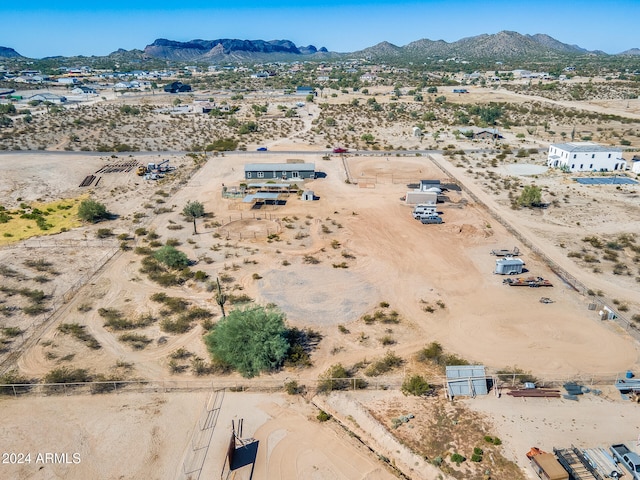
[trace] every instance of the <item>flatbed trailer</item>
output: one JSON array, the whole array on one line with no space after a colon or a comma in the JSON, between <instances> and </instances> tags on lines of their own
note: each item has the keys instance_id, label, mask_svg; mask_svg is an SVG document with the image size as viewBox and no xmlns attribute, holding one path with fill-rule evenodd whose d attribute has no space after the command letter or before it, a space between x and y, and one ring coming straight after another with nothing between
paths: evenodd
<instances>
[{"instance_id":1,"label":"flatbed trailer","mask_svg":"<svg viewBox=\"0 0 640 480\"><path fill-rule=\"evenodd\" d=\"M525 278L519 277L517 278L508 278L503 280L503 284L506 284L510 286L525 286L534 288L541 287L551 287L553 286L551 282L541 277L529 277Z\"/></svg>"},{"instance_id":2,"label":"flatbed trailer","mask_svg":"<svg viewBox=\"0 0 640 480\"><path fill-rule=\"evenodd\" d=\"M514 247L513 250L505 249L495 249L490 251L491 255L498 256L519 256L520 252L518 248L519 247Z\"/></svg>"}]
</instances>

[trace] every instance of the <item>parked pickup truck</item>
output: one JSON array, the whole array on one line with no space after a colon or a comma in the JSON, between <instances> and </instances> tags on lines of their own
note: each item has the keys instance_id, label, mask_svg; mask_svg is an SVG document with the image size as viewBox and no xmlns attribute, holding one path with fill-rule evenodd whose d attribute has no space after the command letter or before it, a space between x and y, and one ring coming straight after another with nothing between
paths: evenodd
<instances>
[{"instance_id":1,"label":"parked pickup truck","mask_svg":"<svg viewBox=\"0 0 640 480\"><path fill-rule=\"evenodd\" d=\"M623 464L627 470L631 473L631 477L636 480L640 480L640 455L628 449L627 445L621 444L615 444L610 447L614 459L618 462Z\"/></svg>"}]
</instances>

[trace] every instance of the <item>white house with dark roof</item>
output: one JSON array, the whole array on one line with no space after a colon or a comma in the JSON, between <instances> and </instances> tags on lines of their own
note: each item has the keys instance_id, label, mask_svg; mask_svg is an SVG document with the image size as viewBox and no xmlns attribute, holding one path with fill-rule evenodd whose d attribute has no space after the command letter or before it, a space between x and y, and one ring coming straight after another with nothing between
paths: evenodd
<instances>
[{"instance_id":1,"label":"white house with dark roof","mask_svg":"<svg viewBox=\"0 0 640 480\"><path fill-rule=\"evenodd\" d=\"M570 172L616 171L625 170L626 166L626 162L622 156L622 149L617 147L605 146L590 142L571 142L567 143L555 144L550 145L548 155L547 166L564 170Z\"/></svg>"}]
</instances>

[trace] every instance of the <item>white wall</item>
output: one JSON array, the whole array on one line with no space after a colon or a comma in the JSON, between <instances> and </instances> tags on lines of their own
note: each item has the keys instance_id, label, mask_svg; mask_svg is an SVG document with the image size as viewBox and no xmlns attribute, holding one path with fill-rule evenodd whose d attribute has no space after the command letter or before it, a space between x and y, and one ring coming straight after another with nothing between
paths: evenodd
<instances>
[{"instance_id":1,"label":"white wall","mask_svg":"<svg viewBox=\"0 0 640 480\"><path fill-rule=\"evenodd\" d=\"M587 151L571 152L558 147L557 145L550 145L547 164L550 167L561 168L565 167L571 172L611 171L618 170L624 170L626 166L625 160L621 157L621 153L615 150L607 151L602 151L596 148L591 151Z\"/></svg>"}]
</instances>

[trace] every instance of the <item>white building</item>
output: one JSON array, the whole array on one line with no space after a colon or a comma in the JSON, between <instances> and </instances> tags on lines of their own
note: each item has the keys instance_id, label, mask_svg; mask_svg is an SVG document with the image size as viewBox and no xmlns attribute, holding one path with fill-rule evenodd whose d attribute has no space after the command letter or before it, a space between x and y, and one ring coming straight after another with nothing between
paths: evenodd
<instances>
[{"instance_id":1,"label":"white building","mask_svg":"<svg viewBox=\"0 0 640 480\"><path fill-rule=\"evenodd\" d=\"M552 144L549 148L547 166L561 169L570 172L614 171L626 169L626 162L622 157L622 149L614 147L599 145L595 143L587 142L569 142L571 143Z\"/></svg>"}]
</instances>

